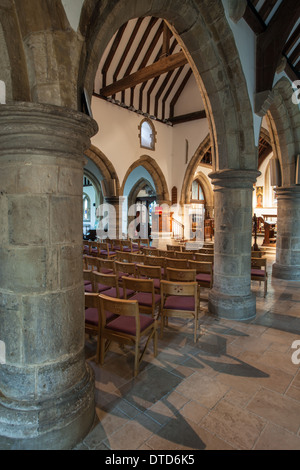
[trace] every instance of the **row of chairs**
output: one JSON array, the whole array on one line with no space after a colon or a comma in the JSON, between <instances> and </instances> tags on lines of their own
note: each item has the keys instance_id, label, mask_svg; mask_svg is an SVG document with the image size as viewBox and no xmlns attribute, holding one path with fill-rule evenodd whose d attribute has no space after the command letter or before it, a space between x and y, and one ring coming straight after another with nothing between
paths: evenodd
<instances>
[{"instance_id":1,"label":"row of chairs","mask_svg":"<svg viewBox=\"0 0 300 470\"><path fill-rule=\"evenodd\" d=\"M194 319L194 339L196 343L200 302L199 298L199 288L195 278L195 273L184 281L171 281L173 273L168 274L168 280L160 280L160 294L155 293L154 280L143 277L139 278L100 273L95 271L84 271L85 287L85 316L86 334L96 334L98 338L96 358L96 362L104 363L104 357L111 341L115 340L122 344L127 342L135 344L135 354L134 377L138 372L138 368L149 341L153 336L154 342L154 356L157 351L157 327L160 316L161 337L163 337L163 330L168 324L168 318L173 317L190 318ZM138 358L138 351L140 340L143 335L148 336L142 355Z\"/></svg>"},{"instance_id":2,"label":"row of chairs","mask_svg":"<svg viewBox=\"0 0 300 470\"><path fill-rule=\"evenodd\" d=\"M107 239L99 241L83 240L83 253L93 256L102 257L114 257L118 251L123 252L130 252L135 253L141 252L144 247L150 247L149 239L142 239L140 238L135 240L127 239L115 239L111 240Z\"/></svg>"},{"instance_id":3,"label":"row of chairs","mask_svg":"<svg viewBox=\"0 0 300 470\"><path fill-rule=\"evenodd\" d=\"M180 271L181 280L187 279L188 275L188 271L195 271L195 279L200 287L211 289L213 284L213 263L210 261L201 261L189 259L168 258L157 256L149 256L141 254L121 253L117 259L111 260L104 259L88 256L84 256L84 270L95 270L101 273L108 274L117 274L121 275L124 273L131 276L136 277L142 276L154 279L155 286L159 288L159 283L161 279L167 279L167 268L175 269Z\"/></svg>"}]
</instances>

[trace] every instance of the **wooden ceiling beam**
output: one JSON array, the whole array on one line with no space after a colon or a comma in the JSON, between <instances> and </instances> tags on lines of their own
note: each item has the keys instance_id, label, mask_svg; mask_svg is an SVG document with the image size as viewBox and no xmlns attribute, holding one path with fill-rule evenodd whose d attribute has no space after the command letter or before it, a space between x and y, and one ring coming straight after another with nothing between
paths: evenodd
<instances>
[{"instance_id":1,"label":"wooden ceiling beam","mask_svg":"<svg viewBox=\"0 0 300 470\"><path fill-rule=\"evenodd\" d=\"M192 121L206 118L206 114L205 110L201 110L196 112L190 113L184 115L180 115L175 117L170 118L169 121L174 125Z\"/></svg>"},{"instance_id":2,"label":"wooden ceiling beam","mask_svg":"<svg viewBox=\"0 0 300 470\"><path fill-rule=\"evenodd\" d=\"M111 96L119 92L135 86L146 81L159 76L162 74L175 69L179 67L184 64L188 63L186 56L183 52L181 52L165 57L150 65L134 73L119 80L112 84L105 87L100 90L100 94L104 96Z\"/></svg>"},{"instance_id":3,"label":"wooden ceiling beam","mask_svg":"<svg viewBox=\"0 0 300 470\"><path fill-rule=\"evenodd\" d=\"M257 40L256 67L256 93L266 92L272 89L273 80L276 69L287 39L291 30L294 26L300 15L300 3L295 4L295 0L286 0L281 3L274 15L271 19L267 28L264 32L258 35Z\"/></svg>"},{"instance_id":4,"label":"wooden ceiling beam","mask_svg":"<svg viewBox=\"0 0 300 470\"><path fill-rule=\"evenodd\" d=\"M113 75L113 81L117 81L118 76L122 67L131 48L132 44L134 40L143 21L143 18L138 18L132 33L123 53L115 71Z\"/></svg>"},{"instance_id":5,"label":"wooden ceiling beam","mask_svg":"<svg viewBox=\"0 0 300 470\"><path fill-rule=\"evenodd\" d=\"M106 86L106 78L107 72L110 66L118 47L119 47L121 40L128 23L124 23L118 31L112 45L105 62L102 69L103 85L104 86Z\"/></svg>"},{"instance_id":6,"label":"wooden ceiling beam","mask_svg":"<svg viewBox=\"0 0 300 470\"><path fill-rule=\"evenodd\" d=\"M247 0L247 5L243 18L247 23L256 35L263 33L266 29L267 27L266 25L258 13L256 9L254 4L249 0Z\"/></svg>"},{"instance_id":7,"label":"wooden ceiling beam","mask_svg":"<svg viewBox=\"0 0 300 470\"><path fill-rule=\"evenodd\" d=\"M295 30L286 43L285 46L283 50L283 54L288 55L292 48L293 48L300 37L300 23Z\"/></svg>"},{"instance_id":8,"label":"wooden ceiling beam","mask_svg":"<svg viewBox=\"0 0 300 470\"><path fill-rule=\"evenodd\" d=\"M269 1L265 1L265 2L260 9L258 13L260 15L264 22L266 22L267 19L277 2L277 0L267 0Z\"/></svg>"}]
</instances>

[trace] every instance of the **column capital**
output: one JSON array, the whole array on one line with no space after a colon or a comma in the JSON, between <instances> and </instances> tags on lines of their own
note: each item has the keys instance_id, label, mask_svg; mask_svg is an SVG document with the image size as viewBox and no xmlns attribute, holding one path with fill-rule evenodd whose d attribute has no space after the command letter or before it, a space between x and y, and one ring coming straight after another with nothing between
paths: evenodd
<instances>
[{"instance_id":1,"label":"column capital","mask_svg":"<svg viewBox=\"0 0 300 470\"><path fill-rule=\"evenodd\" d=\"M293 199L300 198L300 185L292 185L294 186L277 187L275 190L276 195L277 199L289 199L289 198Z\"/></svg>"},{"instance_id":2,"label":"column capital","mask_svg":"<svg viewBox=\"0 0 300 470\"><path fill-rule=\"evenodd\" d=\"M90 138L97 133L98 129L97 123L87 115L70 109L52 105L27 102L15 102L0 106L0 157L9 155L7 154L20 155L26 153L45 155L49 156L51 150L52 157L72 157L76 159L79 157L83 159L83 152L89 148L90 144Z\"/></svg>"},{"instance_id":3,"label":"column capital","mask_svg":"<svg viewBox=\"0 0 300 470\"><path fill-rule=\"evenodd\" d=\"M257 178L261 173L257 170L233 169L226 169L213 172L208 175L211 179L214 186L215 186L214 191L220 190L226 188L235 189L233 188L242 189L247 188L252 189L255 182Z\"/></svg>"}]
</instances>

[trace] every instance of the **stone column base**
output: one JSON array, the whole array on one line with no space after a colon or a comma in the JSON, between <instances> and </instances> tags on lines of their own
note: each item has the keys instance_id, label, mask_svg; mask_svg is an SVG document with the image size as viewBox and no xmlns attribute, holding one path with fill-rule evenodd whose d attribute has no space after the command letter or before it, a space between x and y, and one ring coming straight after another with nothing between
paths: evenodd
<instances>
[{"instance_id":1,"label":"stone column base","mask_svg":"<svg viewBox=\"0 0 300 470\"><path fill-rule=\"evenodd\" d=\"M70 389L65 393L50 400L35 402L10 400L0 394L0 425L1 429L0 446L1 450L71 450L85 437L90 430L94 422L95 415L94 396L94 375L92 369L88 367L87 372L85 376L80 383Z\"/></svg>"},{"instance_id":2,"label":"stone column base","mask_svg":"<svg viewBox=\"0 0 300 470\"><path fill-rule=\"evenodd\" d=\"M208 306L209 312L221 318L239 321L245 321L250 320L256 316L256 304L255 295L252 293L243 297L230 295L224 295L219 292L212 289L209 294L209 299Z\"/></svg>"},{"instance_id":3,"label":"stone column base","mask_svg":"<svg viewBox=\"0 0 300 470\"><path fill-rule=\"evenodd\" d=\"M299 281L300 279L300 266L296 265L296 266L289 265L289 266L278 264L280 263L274 263L272 267L272 277L284 280Z\"/></svg>"}]
</instances>

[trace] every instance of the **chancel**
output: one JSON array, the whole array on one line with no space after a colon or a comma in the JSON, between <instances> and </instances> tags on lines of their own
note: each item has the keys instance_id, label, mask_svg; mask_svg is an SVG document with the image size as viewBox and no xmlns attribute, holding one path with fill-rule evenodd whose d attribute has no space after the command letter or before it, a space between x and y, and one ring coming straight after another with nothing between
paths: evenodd
<instances>
[{"instance_id":1,"label":"chancel","mask_svg":"<svg viewBox=\"0 0 300 470\"><path fill-rule=\"evenodd\" d=\"M299 86L300 3L296 0L159 0L150 2L142 0L56 0L53 4L47 0L0 0L0 450L114 450L111 463L124 464L117 450L250 450L300 449L300 374L293 347L300 339L299 287L300 277L300 205L299 160L300 151Z\"/></svg>"}]
</instances>

